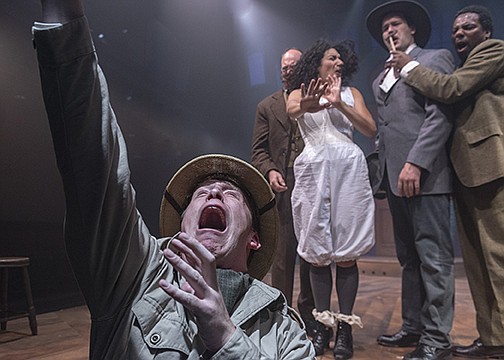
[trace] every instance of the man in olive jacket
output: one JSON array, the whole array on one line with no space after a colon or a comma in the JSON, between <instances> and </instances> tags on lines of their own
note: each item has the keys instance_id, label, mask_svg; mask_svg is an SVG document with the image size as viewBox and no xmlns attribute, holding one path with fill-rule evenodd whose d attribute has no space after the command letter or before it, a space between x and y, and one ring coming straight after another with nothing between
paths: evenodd
<instances>
[{"instance_id":1,"label":"man in olive jacket","mask_svg":"<svg viewBox=\"0 0 504 360\"><path fill-rule=\"evenodd\" d=\"M406 78L406 83L422 94L435 100L454 105L456 121L451 148L451 158L457 177L455 184L455 195L459 235L466 272L476 310L477 329L481 337L468 346L453 347L453 354L473 358L504 357L504 144L504 41L491 38L493 29L491 15L486 8L479 6L469 6L460 10L456 15L453 26L452 39L455 48L463 64L451 75L439 74L416 63L403 53L395 51L392 65L401 69L401 76Z\"/></svg>"},{"instance_id":2,"label":"man in olive jacket","mask_svg":"<svg viewBox=\"0 0 504 360\"><path fill-rule=\"evenodd\" d=\"M49 120L58 166L63 182L66 202L65 235L66 250L91 315L90 359L176 359L180 360L221 359L314 359L314 350L304 331L293 317L282 294L259 280L268 272L273 258L276 240L277 217L273 193L262 175L252 165L231 156L217 154L201 156L187 163L172 177L166 189L161 209L161 234L167 238L157 239L151 235L136 207L135 192L131 184L125 142L111 106L105 77L99 66L81 0L42 0L43 23L35 23L33 28L45 105Z\"/></svg>"}]
</instances>

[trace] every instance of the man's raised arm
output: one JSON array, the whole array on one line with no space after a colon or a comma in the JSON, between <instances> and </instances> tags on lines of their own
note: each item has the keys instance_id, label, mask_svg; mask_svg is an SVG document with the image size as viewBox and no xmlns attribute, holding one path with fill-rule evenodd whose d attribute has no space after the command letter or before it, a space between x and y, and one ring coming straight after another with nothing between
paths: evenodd
<instances>
[{"instance_id":1,"label":"man's raised arm","mask_svg":"<svg viewBox=\"0 0 504 360\"><path fill-rule=\"evenodd\" d=\"M76 18L80 17L84 15L84 11L83 4L81 0L41 0L42 10L42 22L55 23L57 22L62 23L66 23Z\"/></svg>"}]
</instances>

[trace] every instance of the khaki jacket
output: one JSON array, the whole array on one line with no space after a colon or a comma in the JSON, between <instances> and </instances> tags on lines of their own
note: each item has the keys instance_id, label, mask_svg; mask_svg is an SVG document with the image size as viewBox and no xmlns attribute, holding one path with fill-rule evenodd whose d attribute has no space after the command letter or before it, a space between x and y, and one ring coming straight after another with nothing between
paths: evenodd
<instances>
[{"instance_id":1,"label":"khaki jacket","mask_svg":"<svg viewBox=\"0 0 504 360\"><path fill-rule=\"evenodd\" d=\"M450 156L456 173L462 184L467 187L473 187L485 184L504 176L504 40L489 39L475 47L461 67L449 75L437 73L420 65L410 71L406 79L407 83L424 95L438 101L454 105L456 120Z\"/></svg>"},{"instance_id":2,"label":"khaki jacket","mask_svg":"<svg viewBox=\"0 0 504 360\"><path fill-rule=\"evenodd\" d=\"M131 183L125 142L111 106L106 81L98 63L86 18L82 17L57 28L35 32L34 39L37 51L43 93L59 169L63 182L66 202L65 237L67 252L77 279L91 314L90 359L185 359L206 359L206 352L191 315L182 305L171 298L158 286L161 278L177 286L181 283L172 267L164 258L161 248L162 240L157 240L150 233L136 207L135 193ZM227 343L216 353L207 358L216 359L299 359L314 358L314 350L304 331L289 314L285 299L279 292L256 279L239 302L231 317L237 329Z\"/></svg>"}]
</instances>

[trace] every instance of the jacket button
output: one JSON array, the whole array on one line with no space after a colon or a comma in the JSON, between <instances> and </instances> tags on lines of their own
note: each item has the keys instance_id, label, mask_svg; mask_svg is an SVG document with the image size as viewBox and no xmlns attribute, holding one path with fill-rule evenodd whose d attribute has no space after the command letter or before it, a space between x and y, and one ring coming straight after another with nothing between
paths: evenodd
<instances>
[{"instance_id":1,"label":"jacket button","mask_svg":"<svg viewBox=\"0 0 504 360\"><path fill-rule=\"evenodd\" d=\"M152 334L150 338L150 342L153 344L157 344L161 339L161 336L159 334L155 333L153 334Z\"/></svg>"}]
</instances>

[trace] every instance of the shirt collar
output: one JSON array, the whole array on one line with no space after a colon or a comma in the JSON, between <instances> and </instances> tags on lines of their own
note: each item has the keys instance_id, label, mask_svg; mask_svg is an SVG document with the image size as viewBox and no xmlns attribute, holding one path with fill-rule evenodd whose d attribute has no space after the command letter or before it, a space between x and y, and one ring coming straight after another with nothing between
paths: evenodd
<instances>
[{"instance_id":1,"label":"shirt collar","mask_svg":"<svg viewBox=\"0 0 504 360\"><path fill-rule=\"evenodd\" d=\"M411 44L406 50L405 53L409 55L410 52L417 47L416 43Z\"/></svg>"}]
</instances>

